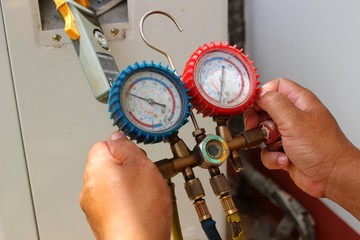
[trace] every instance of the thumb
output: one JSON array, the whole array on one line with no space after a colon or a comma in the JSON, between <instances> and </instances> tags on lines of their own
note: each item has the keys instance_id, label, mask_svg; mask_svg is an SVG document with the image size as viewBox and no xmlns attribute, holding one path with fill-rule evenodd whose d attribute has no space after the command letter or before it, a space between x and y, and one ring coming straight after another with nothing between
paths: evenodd
<instances>
[{"instance_id":1,"label":"thumb","mask_svg":"<svg viewBox=\"0 0 360 240\"><path fill-rule=\"evenodd\" d=\"M114 158L115 159L121 163L124 163L128 158L139 159L137 160L147 159L147 158L143 151L134 144L134 143L127 139L127 138L122 132L118 131L116 132L115 132L108 138L107 143L110 152Z\"/></svg>"},{"instance_id":2,"label":"thumb","mask_svg":"<svg viewBox=\"0 0 360 240\"><path fill-rule=\"evenodd\" d=\"M285 124L291 123L295 123L298 121L302 111L297 108L289 99L288 97L281 93L273 91L269 91L262 94L260 98L256 102L259 107L270 115L270 116L278 126L279 128Z\"/></svg>"}]
</instances>

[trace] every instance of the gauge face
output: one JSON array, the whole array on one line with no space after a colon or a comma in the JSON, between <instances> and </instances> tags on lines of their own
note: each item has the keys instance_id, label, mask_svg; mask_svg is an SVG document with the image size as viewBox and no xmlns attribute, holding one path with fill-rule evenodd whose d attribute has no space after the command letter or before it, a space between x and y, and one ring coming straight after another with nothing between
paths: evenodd
<instances>
[{"instance_id":1,"label":"gauge face","mask_svg":"<svg viewBox=\"0 0 360 240\"><path fill-rule=\"evenodd\" d=\"M260 75L256 73L257 69L253 67L253 62L249 60L248 56L244 55L241 49L237 49L236 46L231 46L227 43L218 42L206 43L197 49L190 57L185 65L182 79L185 87L189 90L192 106L205 116L232 116L237 115L245 111L253 102L258 95L260 90L257 86L260 84L257 80Z\"/></svg>"},{"instance_id":2,"label":"gauge face","mask_svg":"<svg viewBox=\"0 0 360 240\"><path fill-rule=\"evenodd\" d=\"M120 98L120 104L127 119L135 126L144 131L154 133L162 133L170 130L177 126L179 122L183 120L184 107L182 92L177 84L158 72L149 70L145 70L141 71L137 71L129 76L121 87Z\"/></svg>"},{"instance_id":3,"label":"gauge face","mask_svg":"<svg viewBox=\"0 0 360 240\"><path fill-rule=\"evenodd\" d=\"M210 103L218 107L225 108L233 108L241 105L248 100L252 93L253 86L248 73L240 58L228 51L224 50L215 50L205 53L199 60L195 69L195 83L201 95Z\"/></svg>"}]
</instances>

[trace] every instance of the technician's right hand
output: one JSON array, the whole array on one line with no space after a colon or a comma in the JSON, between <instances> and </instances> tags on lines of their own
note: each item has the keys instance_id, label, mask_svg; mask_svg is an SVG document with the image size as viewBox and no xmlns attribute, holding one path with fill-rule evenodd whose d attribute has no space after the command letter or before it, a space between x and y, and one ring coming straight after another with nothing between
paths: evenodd
<instances>
[{"instance_id":1,"label":"technician's right hand","mask_svg":"<svg viewBox=\"0 0 360 240\"><path fill-rule=\"evenodd\" d=\"M355 204L360 198L359 180L355 171L359 171L360 163L360 152L346 137L341 130L334 118L328 110L312 92L287 79L280 78L269 82L262 87L262 92L254 108L250 109L244 113L244 120L246 128L253 128L259 126L259 117L255 110L262 110L268 113L277 125L279 131L282 137L282 144L285 152L272 152L266 149L262 151L261 158L265 166L270 169L282 169L287 170L295 183L305 192L315 197L327 197L341 204L359 218L360 216L360 203ZM357 193L350 193L347 191L357 191ZM354 206L358 209L354 211Z\"/></svg>"},{"instance_id":2,"label":"technician's right hand","mask_svg":"<svg viewBox=\"0 0 360 240\"><path fill-rule=\"evenodd\" d=\"M84 182L82 191L80 197L80 204L97 239L132 239L153 239L166 240L170 239L172 216L171 199L169 189L162 176L153 162L148 159L143 151L137 147L134 143L129 141L121 132L116 132L106 141L95 144L91 149L89 153L84 175Z\"/></svg>"}]
</instances>

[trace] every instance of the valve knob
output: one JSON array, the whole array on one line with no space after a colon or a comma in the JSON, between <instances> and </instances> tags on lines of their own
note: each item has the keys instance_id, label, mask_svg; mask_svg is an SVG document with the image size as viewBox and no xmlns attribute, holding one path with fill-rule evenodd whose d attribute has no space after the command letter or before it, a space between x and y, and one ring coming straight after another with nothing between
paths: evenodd
<instances>
[{"instance_id":1,"label":"valve knob","mask_svg":"<svg viewBox=\"0 0 360 240\"><path fill-rule=\"evenodd\" d=\"M266 136L264 142L267 146L270 151L282 151L282 148L281 135L278 129L276 124L266 112L261 112L259 113L261 124L260 122L259 126L266 134Z\"/></svg>"}]
</instances>

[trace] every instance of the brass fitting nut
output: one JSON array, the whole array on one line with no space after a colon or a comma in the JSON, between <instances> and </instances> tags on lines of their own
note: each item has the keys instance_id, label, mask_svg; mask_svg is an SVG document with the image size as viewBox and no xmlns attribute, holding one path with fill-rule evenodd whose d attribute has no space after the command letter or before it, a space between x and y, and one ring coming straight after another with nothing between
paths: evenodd
<instances>
[{"instance_id":1,"label":"brass fitting nut","mask_svg":"<svg viewBox=\"0 0 360 240\"><path fill-rule=\"evenodd\" d=\"M184 183L185 189L190 200L194 201L201 198L205 196L205 192L199 179L197 178L196 178L188 181Z\"/></svg>"},{"instance_id":2,"label":"brass fitting nut","mask_svg":"<svg viewBox=\"0 0 360 240\"><path fill-rule=\"evenodd\" d=\"M239 212L238 211L235 205L231 196L230 195L226 195L222 197L221 196L220 201L222 205L226 216L228 216L237 212Z\"/></svg>"},{"instance_id":3,"label":"brass fitting nut","mask_svg":"<svg viewBox=\"0 0 360 240\"><path fill-rule=\"evenodd\" d=\"M213 190L216 196L224 195L225 194L230 192L231 190L230 186L224 174L221 173L221 174L210 178L210 183Z\"/></svg>"},{"instance_id":4,"label":"brass fitting nut","mask_svg":"<svg viewBox=\"0 0 360 240\"><path fill-rule=\"evenodd\" d=\"M205 220L211 218L211 215L206 204L205 200L202 199L202 200L197 201L193 203L194 206L198 216L200 222Z\"/></svg>"}]
</instances>

